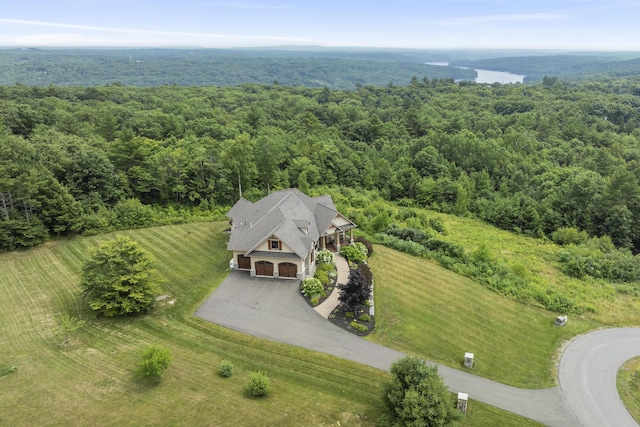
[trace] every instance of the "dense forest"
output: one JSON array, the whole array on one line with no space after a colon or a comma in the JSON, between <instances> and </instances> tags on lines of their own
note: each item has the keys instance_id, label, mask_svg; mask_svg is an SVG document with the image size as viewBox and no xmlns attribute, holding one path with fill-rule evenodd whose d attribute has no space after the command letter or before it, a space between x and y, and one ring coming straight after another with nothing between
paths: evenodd
<instances>
[{"instance_id":1,"label":"dense forest","mask_svg":"<svg viewBox=\"0 0 640 427\"><path fill-rule=\"evenodd\" d=\"M240 195L254 200L275 189L293 187L312 192L318 188L348 188L407 207L424 207L458 215L473 216L504 229L567 244L589 243L564 254L568 272L578 277L584 274L624 281L640 279L640 269L635 254L640 251L640 105L637 82L620 80L568 88L552 78L537 86L463 83L415 78L407 86L364 86L352 91L248 84L235 87L175 87L134 88L117 85L84 88L0 86L0 249L9 250L36 245L53 236L104 231L185 220L190 217L221 218ZM385 209L353 211L354 220L370 235L383 231L395 221ZM596 262L587 255L594 251L609 257Z\"/></svg>"},{"instance_id":2,"label":"dense forest","mask_svg":"<svg viewBox=\"0 0 640 427\"><path fill-rule=\"evenodd\" d=\"M360 86L408 85L412 77L434 79L475 80L475 69L485 69L525 75L524 84L537 84L542 82L545 76L556 78L564 84L586 83L621 78L640 80L640 52L560 52L537 50L448 50L325 48L312 48L281 47L254 49L162 49L158 48L94 49L0 49L0 85L23 84L29 86L102 86L110 84L144 87L164 85L193 86L236 86L242 84L272 84L276 82L280 85L352 90ZM433 63L448 63L452 66L437 66Z\"/></svg>"},{"instance_id":3,"label":"dense forest","mask_svg":"<svg viewBox=\"0 0 640 427\"><path fill-rule=\"evenodd\" d=\"M0 49L0 84L9 85L18 83L33 86L100 86L117 83L127 86L152 86L167 85L190 86L234 86L247 83L270 84L275 82L288 86L327 87L333 89L354 89L359 85L383 86L389 83L400 85L407 85L413 76L432 78L475 79L475 70L427 65L427 58L434 58L432 54L408 53L404 51L298 50L276 49L271 50L175 49L77 49L54 50L33 49Z\"/></svg>"}]
</instances>

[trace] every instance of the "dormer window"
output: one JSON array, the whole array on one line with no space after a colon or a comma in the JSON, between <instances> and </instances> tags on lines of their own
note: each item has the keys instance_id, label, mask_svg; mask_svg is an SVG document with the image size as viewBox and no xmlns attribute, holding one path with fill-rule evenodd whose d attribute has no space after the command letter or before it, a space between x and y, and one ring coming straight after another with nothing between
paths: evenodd
<instances>
[{"instance_id":1,"label":"dormer window","mask_svg":"<svg viewBox=\"0 0 640 427\"><path fill-rule=\"evenodd\" d=\"M268 243L269 245L269 249L272 250L282 250L282 242L279 240L272 240L270 239Z\"/></svg>"}]
</instances>

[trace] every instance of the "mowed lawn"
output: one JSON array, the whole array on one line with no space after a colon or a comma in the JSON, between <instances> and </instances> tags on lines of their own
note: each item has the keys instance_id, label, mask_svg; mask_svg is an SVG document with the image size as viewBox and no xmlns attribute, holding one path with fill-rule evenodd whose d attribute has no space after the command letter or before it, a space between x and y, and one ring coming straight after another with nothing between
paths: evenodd
<instances>
[{"instance_id":1,"label":"mowed lawn","mask_svg":"<svg viewBox=\"0 0 640 427\"><path fill-rule=\"evenodd\" d=\"M465 352L475 353L475 364L472 372L507 384L525 388L542 388L555 386L557 352L562 342L597 326L593 321L572 317L564 328L553 327L556 313L520 304L499 295L468 279L440 267L433 262L405 254L382 246L375 246L375 250L369 261L375 277L375 305L376 329L369 339L383 345L463 370L463 357Z\"/></svg>"},{"instance_id":2,"label":"mowed lawn","mask_svg":"<svg viewBox=\"0 0 640 427\"><path fill-rule=\"evenodd\" d=\"M82 262L88 257L87 247L112 236L101 236L56 242L28 251L0 254L0 287L2 294L0 309L0 368L16 366L17 372L0 377L0 426L165 425L215 426L264 425L370 425L377 416L381 401L379 395L380 371L322 354L252 338L208 323L192 316L193 312L224 278L229 259L225 247L227 236L222 231L226 224L201 223L121 232L132 237L155 256L159 272L165 277L164 293L176 303L160 305L152 315L121 319L89 319L85 327L71 337L69 345L61 349L62 337L55 336L55 313L88 316L78 286ZM170 347L174 359L160 385L151 385L137 381L133 372L143 349L155 343ZM265 400L245 398L242 390L248 374L254 370L262 370L271 378L273 391ZM226 380L217 375L218 365L224 358L234 363L234 375Z\"/></svg>"},{"instance_id":3,"label":"mowed lawn","mask_svg":"<svg viewBox=\"0 0 640 427\"><path fill-rule=\"evenodd\" d=\"M331 356L258 339L211 324L193 316L194 311L225 277L229 256L225 249L227 237L224 223L201 223L119 232L133 238L154 255L158 270L164 278L163 293L167 296L150 315L119 319L91 318L80 295L79 281L82 263L88 258L88 247L115 235L77 238L52 242L32 250L0 254L0 412L0 425L23 426L84 426L88 424L102 426L165 426L372 426L380 413L381 402L379 383L389 374ZM151 343L170 347L174 360L158 385L137 381L134 370L142 351ZM531 426L539 424L477 402L472 402L468 416L462 422L462 426ZM249 399L242 392L249 372L262 370L271 378L272 392L266 399ZM71 336L68 346L60 347L63 337L56 335L55 315L64 313L88 319L86 326ZM393 335L404 336L403 328L391 333L396 321L387 325L381 315L379 338L387 337L391 347L403 349L413 340L391 339ZM225 380L217 374L218 365L224 358L234 363L234 376ZM394 252L381 248L371 261L394 260ZM417 310L406 322L420 329L424 319ZM383 292L386 279L391 287L401 288L381 274L379 290ZM423 342L409 352L422 354ZM493 373L482 367L478 372L491 377ZM435 350L436 354L450 352L446 345L444 350ZM379 309L385 310L378 293ZM484 354L479 357L480 367L484 364ZM392 305L402 294L396 293ZM472 330L481 331L477 323Z\"/></svg>"}]
</instances>

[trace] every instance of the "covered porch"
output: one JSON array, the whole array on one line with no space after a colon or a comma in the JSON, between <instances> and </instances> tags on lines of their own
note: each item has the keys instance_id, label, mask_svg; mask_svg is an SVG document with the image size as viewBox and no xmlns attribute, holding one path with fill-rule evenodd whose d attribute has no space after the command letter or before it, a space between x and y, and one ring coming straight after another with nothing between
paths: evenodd
<instances>
[{"instance_id":1,"label":"covered porch","mask_svg":"<svg viewBox=\"0 0 640 427\"><path fill-rule=\"evenodd\" d=\"M333 227L320 237L318 243L319 249L325 249L334 252L339 252L341 247L341 246L348 245L354 242L353 237L353 230L355 226L349 224L339 227Z\"/></svg>"}]
</instances>

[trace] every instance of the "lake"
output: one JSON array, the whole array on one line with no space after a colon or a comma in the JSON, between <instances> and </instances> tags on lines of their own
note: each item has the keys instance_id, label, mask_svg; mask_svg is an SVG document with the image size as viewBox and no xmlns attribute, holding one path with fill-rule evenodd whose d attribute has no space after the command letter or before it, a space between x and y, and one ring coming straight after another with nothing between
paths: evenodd
<instances>
[{"instance_id":1,"label":"lake","mask_svg":"<svg viewBox=\"0 0 640 427\"><path fill-rule=\"evenodd\" d=\"M525 75L521 75L505 72L495 71L489 70L475 69L477 76L475 80L476 83L488 84L497 83L509 84L510 83L523 83Z\"/></svg>"},{"instance_id":2,"label":"lake","mask_svg":"<svg viewBox=\"0 0 640 427\"><path fill-rule=\"evenodd\" d=\"M506 84L513 83L523 83L525 75L522 75L505 72L489 70L478 69L474 69L478 75L474 81L477 83L485 84L500 83ZM446 66L450 65L446 62L435 62L426 64L430 65ZM465 67L457 67L460 68L467 68Z\"/></svg>"}]
</instances>

